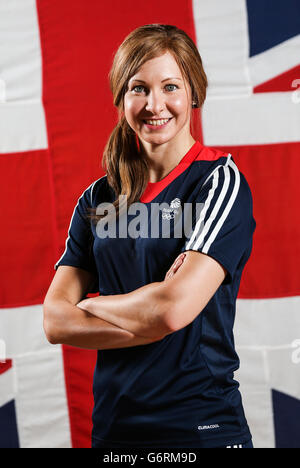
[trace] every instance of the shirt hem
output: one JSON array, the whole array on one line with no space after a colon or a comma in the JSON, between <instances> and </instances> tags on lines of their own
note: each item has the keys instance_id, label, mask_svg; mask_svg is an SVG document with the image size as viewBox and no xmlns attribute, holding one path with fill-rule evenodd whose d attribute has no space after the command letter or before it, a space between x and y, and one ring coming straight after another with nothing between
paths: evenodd
<instances>
[{"instance_id":1,"label":"shirt hem","mask_svg":"<svg viewBox=\"0 0 300 468\"><path fill-rule=\"evenodd\" d=\"M120 441L104 439L94 436L91 438L101 443L108 447L114 448L121 447L127 448L131 447L138 448L168 448L172 447L176 448L209 448L241 444L244 444L253 438L248 428L241 433L237 435L232 434L225 436L220 434L213 437L201 437L201 439L196 439L188 441L180 440L173 440L162 442L161 440L159 441L143 442L139 444L133 444L127 441L127 443Z\"/></svg>"}]
</instances>

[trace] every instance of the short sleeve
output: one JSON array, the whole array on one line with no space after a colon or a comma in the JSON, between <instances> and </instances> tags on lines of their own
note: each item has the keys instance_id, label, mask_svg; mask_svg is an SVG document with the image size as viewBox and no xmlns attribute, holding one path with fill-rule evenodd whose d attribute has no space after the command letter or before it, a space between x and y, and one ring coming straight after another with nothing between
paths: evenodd
<instances>
[{"instance_id":1,"label":"short sleeve","mask_svg":"<svg viewBox=\"0 0 300 468\"><path fill-rule=\"evenodd\" d=\"M93 293L99 291L98 286L98 274L93 251L93 240L94 240L90 221L87 217L88 209L91 205L91 191L90 187L86 189L80 197L73 211L68 231L68 236L65 243L65 250L60 258L54 266L55 271L61 265L66 265L81 268L88 271L94 275L95 279L94 283L92 284L89 292Z\"/></svg>"},{"instance_id":2,"label":"short sleeve","mask_svg":"<svg viewBox=\"0 0 300 468\"><path fill-rule=\"evenodd\" d=\"M250 255L252 247L252 239L256 224L253 215L253 207L251 191L245 177L238 169L230 154L225 165L220 165L216 167L204 182L198 194L196 202L199 203L193 222L192 229L181 252L188 250L195 250L211 256L221 264L228 271L224 283L231 283L237 270L243 267Z\"/></svg>"}]
</instances>

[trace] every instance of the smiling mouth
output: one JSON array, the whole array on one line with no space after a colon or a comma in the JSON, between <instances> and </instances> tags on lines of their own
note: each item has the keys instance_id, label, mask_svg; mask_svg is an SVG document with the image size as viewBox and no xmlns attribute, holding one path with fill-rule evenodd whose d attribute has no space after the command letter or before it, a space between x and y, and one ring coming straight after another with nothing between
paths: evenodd
<instances>
[{"instance_id":1,"label":"smiling mouth","mask_svg":"<svg viewBox=\"0 0 300 468\"><path fill-rule=\"evenodd\" d=\"M169 118L165 119L153 119L155 120L148 119L144 119L143 122L149 127L161 127L167 124L173 118Z\"/></svg>"}]
</instances>

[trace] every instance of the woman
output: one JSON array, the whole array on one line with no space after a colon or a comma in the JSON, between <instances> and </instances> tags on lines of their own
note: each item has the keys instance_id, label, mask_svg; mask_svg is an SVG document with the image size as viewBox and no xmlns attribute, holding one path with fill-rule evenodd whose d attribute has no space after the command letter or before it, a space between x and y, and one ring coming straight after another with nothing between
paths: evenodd
<instances>
[{"instance_id":1,"label":"woman","mask_svg":"<svg viewBox=\"0 0 300 468\"><path fill-rule=\"evenodd\" d=\"M246 180L235 164L231 155L202 145L193 138L191 131L192 108L202 107L206 93L207 81L198 50L193 42L185 33L174 26L155 24L136 28L123 42L115 55L110 75L110 82L115 104L119 111L119 121L112 133L104 151L106 174L88 187L79 199L72 216L65 251L55 266L57 270L44 302L44 326L48 341L99 350L94 377L93 447L252 447L250 432L245 418L237 382L232 377L239 365L232 334L236 300L242 272L251 252L255 221L252 214L252 196ZM100 297L83 299L87 293L98 291L98 280Z\"/></svg>"}]
</instances>

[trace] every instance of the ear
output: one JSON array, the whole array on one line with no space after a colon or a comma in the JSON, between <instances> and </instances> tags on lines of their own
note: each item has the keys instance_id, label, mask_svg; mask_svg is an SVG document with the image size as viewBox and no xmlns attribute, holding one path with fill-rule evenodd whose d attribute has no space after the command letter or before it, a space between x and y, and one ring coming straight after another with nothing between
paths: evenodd
<instances>
[{"instance_id":1,"label":"ear","mask_svg":"<svg viewBox=\"0 0 300 468\"><path fill-rule=\"evenodd\" d=\"M199 108L198 98L196 94L193 91L192 98L192 108Z\"/></svg>"}]
</instances>

